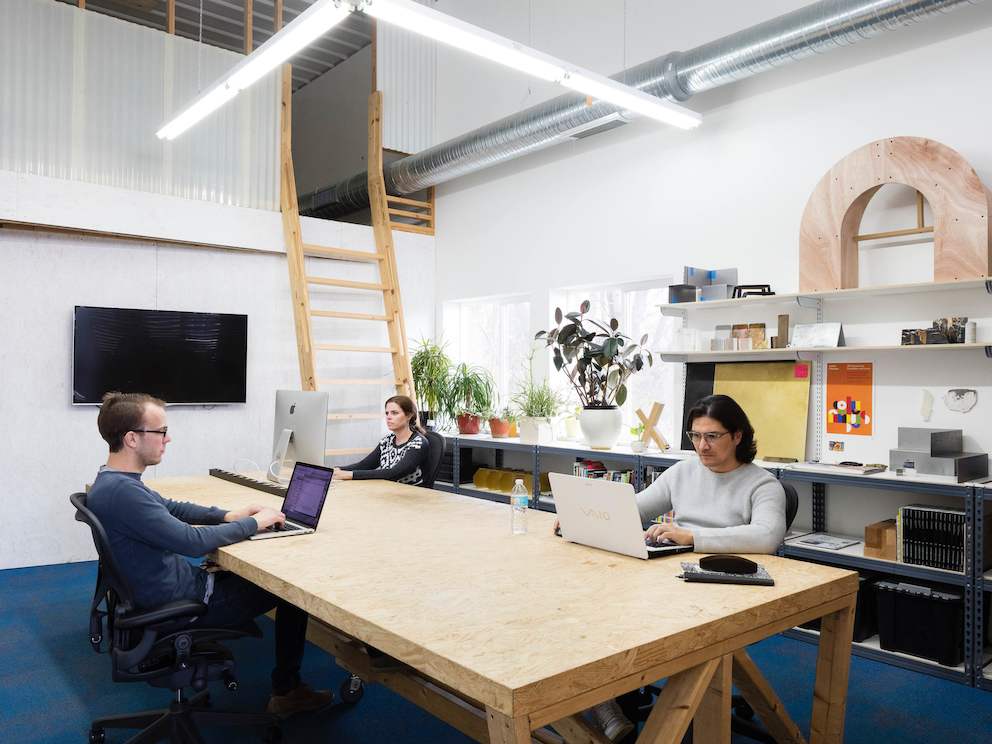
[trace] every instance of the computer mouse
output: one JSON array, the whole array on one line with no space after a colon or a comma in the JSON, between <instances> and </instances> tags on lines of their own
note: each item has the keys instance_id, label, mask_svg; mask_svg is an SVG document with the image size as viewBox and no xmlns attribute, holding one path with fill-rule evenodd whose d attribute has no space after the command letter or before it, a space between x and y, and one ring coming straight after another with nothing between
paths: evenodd
<instances>
[{"instance_id":1,"label":"computer mouse","mask_svg":"<svg viewBox=\"0 0 992 744\"><path fill-rule=\"evenodd\" d=\"M699 561L699 566L703 570L737 574L753 574L757 572L758 565L753 561L740 556L727 554L719 554L702 557Z\"/></svg>"}]
</instances>

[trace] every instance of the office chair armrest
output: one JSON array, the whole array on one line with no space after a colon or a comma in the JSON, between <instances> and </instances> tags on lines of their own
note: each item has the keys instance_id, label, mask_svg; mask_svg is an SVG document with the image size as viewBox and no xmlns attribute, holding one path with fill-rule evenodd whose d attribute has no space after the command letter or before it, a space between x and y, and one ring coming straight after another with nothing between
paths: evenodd
<instances>
[{"instance_id":1,"label":"office chair armrest","mask_svg":"<svg viewBox=\"0 0 992 744\"><path fill-rule=\"evenodd\" d=\"M207 605L202 602L187 600L178 600L153 609L132 613L115 619L115 627L123 630L145 627L184 617L194 618L204 615L207 611Z\"/></svg>"}]
</instances>

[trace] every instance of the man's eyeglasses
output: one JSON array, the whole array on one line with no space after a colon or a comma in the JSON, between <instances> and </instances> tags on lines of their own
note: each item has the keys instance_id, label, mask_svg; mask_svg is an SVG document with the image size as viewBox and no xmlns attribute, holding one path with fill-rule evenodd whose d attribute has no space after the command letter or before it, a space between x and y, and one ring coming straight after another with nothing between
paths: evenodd
<instances>
[{"instance_id":1,"label":"man's eyeglasses","mask_svg":"<svg viewBox=\"0 0 992 744\"><path fill-rule=\"evenodd\" d=\"M168 427L162 427L164 428L154 430L142 429L133 429L129 431L137 433L147 433L163 435L163 439L167 435L168 431Z\"/></svg>"},{"instance_id":2,"label":"man's eyeglasses","mask_svg":"<svg viewBox=\"0 0 992 744\"><path fill-rule=\"evenodd\" d=\"M715 444L720 438L731 433L729 431L717 432L706 432L686 431L685 433L688 438L694 445L703 440L708 444Z\"/></svg>"}]
</instances>

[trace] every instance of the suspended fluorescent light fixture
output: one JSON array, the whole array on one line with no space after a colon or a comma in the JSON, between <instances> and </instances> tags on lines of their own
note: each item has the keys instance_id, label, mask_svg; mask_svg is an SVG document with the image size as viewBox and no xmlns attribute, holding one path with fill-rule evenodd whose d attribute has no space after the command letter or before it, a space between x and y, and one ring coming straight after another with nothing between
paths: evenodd
<instances>
[{"instance_id":1,"label":"suspended fluorescent light fixture","mask_svg":"<svg viewBox=\"0 0 992 744\"><path fill-rule=\"evenodd\" d=\"M687 108L622 84L607 77L577 67L493 33L410 0L359 0L353 7L382 21L547 81L556 82L573 90L615 105L625 110L684 129L694 128L701 123L701 115Z\"/></svg>"},{"instance_id":2,"label":"suspended fluorescent light fixture","mask_svg":"<svg viewBox=\"0 0 992 744\"><path fill-rule=\"evenodd\" d=\"M335 0L318 0L244 59L176 116L161 127L157 134L160 139L171 140L235 97L240 92L265 76L341 21L353 11L351 5Z\"/></svg>"}]
</instances>

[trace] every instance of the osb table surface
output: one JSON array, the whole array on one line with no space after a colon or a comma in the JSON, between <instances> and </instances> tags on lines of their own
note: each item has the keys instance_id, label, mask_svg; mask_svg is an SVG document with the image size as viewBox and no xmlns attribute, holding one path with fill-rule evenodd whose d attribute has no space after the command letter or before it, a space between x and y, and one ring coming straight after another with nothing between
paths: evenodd
<instances>
[{"instance_id":1,"label":"osb table surface","mask_svg":"<svg viewBox=\"0 0 992 744\"><path fill-rule=\"evenodd\" d=\"M856 593L855 572L771 556L754 556L777 581L774 587L688 584L677 578L682 560L696 560L694 553L647 561L567 543L551 535L555 515L529 510L527 535L510 535L510 509L503 504L383 481L335 482L327 498L318 530L312 535L239 543L217 551L220 565L285 598L320 619L482 703L512 716L530 712L720 643L753 643L755 630L768 626L770 636L784 618ZM232 509L252 502L279 507L281 498L207 476L160 479L148 484L165 497Z\"/></svg>"}]
</instances>

